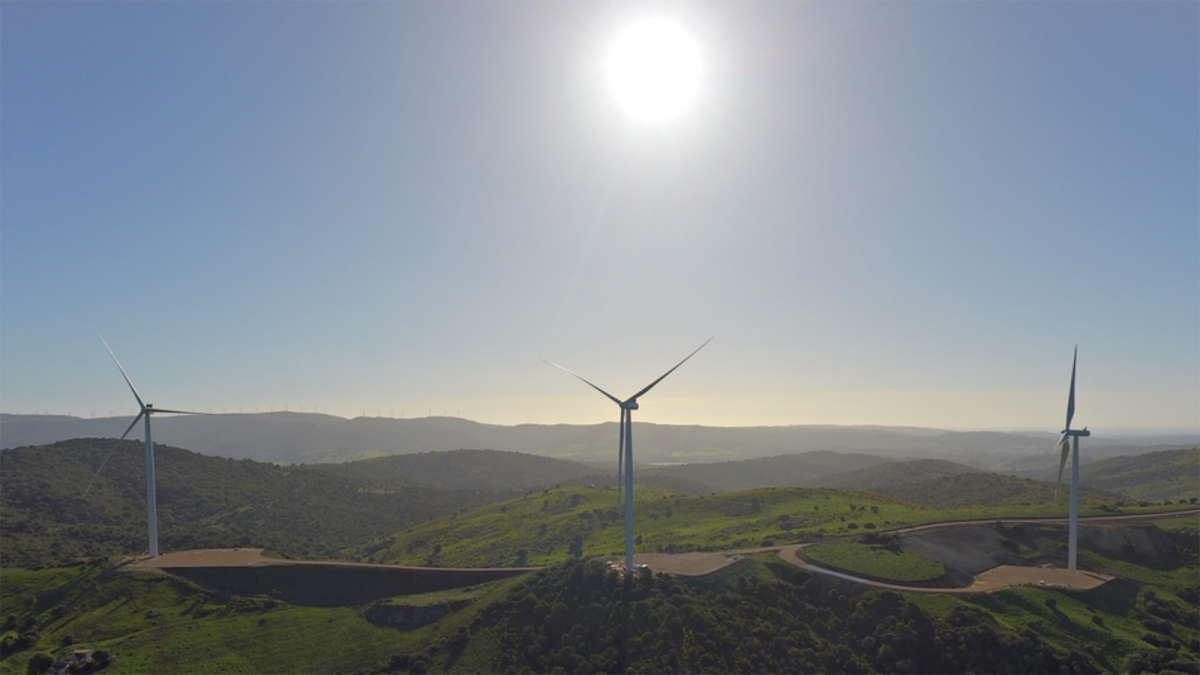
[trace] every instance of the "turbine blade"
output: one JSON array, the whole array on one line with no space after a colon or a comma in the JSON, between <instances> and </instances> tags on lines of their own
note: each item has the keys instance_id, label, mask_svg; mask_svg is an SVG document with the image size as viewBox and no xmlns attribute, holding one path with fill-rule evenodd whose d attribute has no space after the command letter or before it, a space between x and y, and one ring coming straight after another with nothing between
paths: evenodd
<instances>
[{"instance_id":1,"label":"turbine blade","mask_svg":"<svg viewBox=\"0 0 1200 675\"><path fill-rule=\"evenodd\" d=\"M545 363L549 365L560 369L575 377L596 390L620 406L623 402L618 399L589 381L577 374L559 365L544 359L540 359Z\"/></svg>"},{"instance_id":2,"label":"turbine blade","mask_svg":"<svg viewBox=\"0 0 1200 675\"><path fill-rule=\"evenodd\" d=\"M135 418L116 442L108 454L93 474L81 498L86 497L94 481L111 457L120 444L145 413L141 411Z\"/></svg>"},{"instance_id":3,"label":"turbine blade","mask_svg":"<svg viewBox=\"0 0 1200 675\"><path fill-rule=\"evenodd\" d=\"M213 413L190 411L186 411L166 409L154 407L147 409L155 413L167 413L172 414L195 415L209 415Z\"/></svg>"},{"instance_id":4,"label":"turbine blade","mask_svg":"<svg viewBox=\"0 0 1200 675\"><path fill-rule=\"evenodd\" d=\"M1075 390L1076 374L1077 352L1077 345L1073 358L1072 372L1070 386L1070 390L1066 418L1066 423L1065 430L1069 430L1073 418L1075 406Z\"/></svg>"},{"instance_id":5,"label":"turbine blade","mask_svg":"<svg viewBox=\"0 0 1200 675\"><path fill-rule=\"evenodd\" d=\"M97 329L88 322L101 340L106 349L118 367L121 373L139 404L140 407L145 408L144 403L116 356Z\"/></svg>"},{"instance_id":6,"label":"turbine blade","mask_svg":"<svg viewBox=\"0 0 1200 675\"><path fill-rule=\"evenodd\" d=\"M695 350L672 368L644 388L629 399L631 401L635 400L646 393L693 356L711 341L713 338L711 337Z\"/></svg>"}]
</instances>

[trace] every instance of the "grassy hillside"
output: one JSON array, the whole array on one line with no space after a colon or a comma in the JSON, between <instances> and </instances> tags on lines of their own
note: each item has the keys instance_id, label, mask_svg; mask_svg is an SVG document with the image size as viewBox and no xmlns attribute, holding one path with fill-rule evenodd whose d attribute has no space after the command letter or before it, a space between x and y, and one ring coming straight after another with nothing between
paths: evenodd
<instances>
[{"instance_id":1,"label":"grassy hillside","mask_svg":"<svg viewBox=\"0 0 1200 675\"><path fill-rule=\"evenodd\" d=\"M878 486L873 491L934 509L955 509L979 506L994 507L1014 507L1035 505L1060 506L1060 512L1069 502L1069 485L1057 488L1054 484L1004 475L981 473L961 473L942 476L916 482ZM1103 493L1089 487L1081 489L1080 504L1096 507L1105 502L1112 503L1119 500L1117 496Z\"/></svg>"},{"instance_id":2,"label":"grassy hillside","mask_svg":"<svg viewBox=\"0 0 1200 675\"><path fill-rule=\"evenodd\" d=\"M939 579L947 573L943 564L925 559L884 544L873 544L861 541L838 540L807 546L802 549L803 556L825 566L876 579L901 582L924 582Z\"/></svg>"},{"instance_id":3,"label":"grassy hillside","mask_svg":"<svg viewBox=\"0 0 1200 675\"><path fill-rule=\"evenodd\" d=\"M1158 452L1131 457L1119 457L1100 460L1081 467L1081 485L1122 494L1133 500L1180 500L1200 497L1200 447L1188 449Z\"/></svg>"},{"instance_id":4,"label":"grassy hillside","mask_svg":"<svg viewBox=\"0 0 1200 675\"><path fill-rule=\"evenodd\" d=\"M727 550L806 541L821 537L882 530L910 525L953 520L1026 516L1066 517L1067 502L1015 504L997 508L970 506L951 509L932 509L878 494L803 488L772 488L716 495L689 495L639 483L635 490L635 530L638 535L638 552L667 552L697 550ZM614 489L563 486L431 521L344 551L348 557L406 565L462 566L511 566L552 564L576 557L611 555L624 551L624 526ZM1081 514L1096 515L1122 512L1110 503L1092 499L1081 500ZM1008 477L980 474L986 478L1003 483ZM1149 509L1126 507L1124 512L1141 512ZM977 492L985 491L986 486L974 486Z\"/></svg>"},{"instance_id":5,"label":"grassy hillside","mask_svg":"<svg viewBox=\"0 0 1200 675\"><path fill-rule=\"evenodd\" d=\"M616 554L624 551L624 528L614 489L563 487L480 508L449 518L442 518L346 551L349 556L373 556L377 562L450 566L482 566L541 565L579 557ZM636 528L640 551L713 550L759 546L767 542L791 540L817 532L845 531L847 527L911 521L923 509L878 496L796 488L768 489L713 496L686 495L652 486L638 485L635 489Z\"/></svg>"},{"instance_id":6,"label":"grassy hillside","mask_svg":"<svg viewBox=\"0 0 1200 675\"><path fill-rule=\"evenodd\" d=\"M181 449L155 445L160 543L164 550L211 547L262 546L295 557L331 557L344 547L439 516L480 505L512 494L433 490L424 488L384 489L358 479L330 473L319 467L288 467L204 456ZM144 444L126 441L116 450L85 498L83 489L114 444L107 439L78 439L47 446L0 450L0 564L9 567L33 567L75 561L82 557L140 553L147 546L143 456Z\"/></svg>"}]
</instances>

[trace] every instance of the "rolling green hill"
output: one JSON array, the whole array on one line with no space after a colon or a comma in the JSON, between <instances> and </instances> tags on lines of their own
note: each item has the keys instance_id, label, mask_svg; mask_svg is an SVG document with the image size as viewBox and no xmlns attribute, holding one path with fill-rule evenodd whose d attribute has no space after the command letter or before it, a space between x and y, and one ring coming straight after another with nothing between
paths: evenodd
<instances>
[{"instance_id":1,"label":"rolling green hill","mask_svg":"<svg viewBox=\"0 0 1200 675\"><path fill-rule=\"evenodd\" d=\"M641 483L635 487L635 530L638 534L638 552L710 551L739 549L807 541L817 538L943 521L1008 517L1066 517L1066 502L1053 503L1049 498L1025 503L1025 497L1044 495L1045 484L989 474L965 474L937 480L969 479L962 486L949 485L936 500L962 502L953 508L933 509L893 497L871 493L807 488L771 488L714 495L688 495ZM346 557L382 563L455 567L493 567L554 564L575 557L605 556L624 552L624 527L615 489L563 486L433 520L343 551ZM1164 506L1116 508L1112 503L1089 497L1081 500L1081 515L1095 515L1162 510ZM980 499L1003 503L998 507L978 506ZM1017 483L1017 491L1008 493L1011 481Z\"/></svg>"},{"instance_id":2,"label":"rolling green hill","mask_svg":"<svg viewBox=\"0 0 1200 675\"><path fill-rule=\"evenodd\" d=\"M262 546L292 557L331 557L344 547L436 517L514 495L510 493L435 490L424 488L385 489L362 480L329 472L319 466L282 467L277 465L204 456L181 449L155 445L160 540L164 550L216 547ZM114 443L106 439L79 439L46 446L0 450L0 566L31 567L66 563L83 557L138 553L146 549L143 444L127 440L115 452L85 497L85 486Z\"/></svg>"},{"instance_id":3,"label":"rolling green hill","mask_svg":"<svg viewBox=\"0 0 1200 675\"><path fill-rule=\"evenodd\" d=\"M966 465L935 459L921 459L885 463L850 472L827 476L818 482L821 487L864 490L900 499L932 509L952 509L976 507L1011 507L1056 504L1065 504L1069 489L1067 485L1058 487L1048 482L991 473ZM1120 495L1105 491L1097 486L1097 482L1084 479L1081 500L1092 505L1122 500Z\"/></svg>"},{"instance_id":4,"label":"rolling green hill","mask_svg":"<svg viewBox=\"0 0 1200 675\"><path fill-rule=\"evenodd\" d=\"M958 473L915 482L879 486L872 491L933 509L953 509L975 507L1014 507L1035 505L1058 506L1061 512L1068 502L1069 486L1056 488L1054 484L1004 475L983 473ZM1095 507L1105 502L1115 502L1120 498L1085 486L1081 491L1080 504Z\"/></svg>"},{"instance_id":5,"label":"rolling green hill","mask_svg":"<svg viewBox=\"0 0 1200 675\"><path fill-rule=\"evenodd\" d=\"M1080 485L1122 494L1133 500L1180 500L1200 497L1200 447L1190 449L1156 452L1130 457L1118 457L1098 460L1081 468Z\"/></svg>"},{"instance_id":6,"label":"rolling green hill","mask_svg":"<svg viewBox=\"0 0 1200 675\"><path fill-rule=\"evenodd\" d=\"M571 558L616 554L624 551L624 529L614 489L563 487L441 518L345 551L350 557L372 557L377 562L413 565L463 566L509 566L550 564ZM795 540L817 533L845 531L872 523L872 527L934 518L932 512L880 496L798 488L777 488L708 496L687 495L652 486L638 485L635 489L635 512L640 551L727 550Z\"/></svg>"}]
</instances>

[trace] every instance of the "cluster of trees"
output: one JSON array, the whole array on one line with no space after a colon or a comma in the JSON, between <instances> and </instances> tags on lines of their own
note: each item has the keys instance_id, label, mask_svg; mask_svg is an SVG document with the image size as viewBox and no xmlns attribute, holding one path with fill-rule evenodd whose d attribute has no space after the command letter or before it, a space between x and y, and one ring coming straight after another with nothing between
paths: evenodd
<instances>
[{"instance_id":1,"label":"cluster of trees","mask_svg":"<svg viewBox=\"0 0 1200 675\"><path fill-rule=\"evenodd\" d=\"M495 672L576 673L760 672L939 673L984 672L1096 672L1100 668L1086 654L1055 649L1030 630L1015 633L998 626L987 612L961 606L945 617L935 617L893 592L875 592L854 596L824 585L802 570L781 562L756 563L710 583L691 582L643 571L628 581L592 562L575 561L543 571L482 612L468 629L420 652L397 655L376 672L423 672L451 662L475 635L499 636L500 645L491 669Z\"/></svg>"}]
</instances>

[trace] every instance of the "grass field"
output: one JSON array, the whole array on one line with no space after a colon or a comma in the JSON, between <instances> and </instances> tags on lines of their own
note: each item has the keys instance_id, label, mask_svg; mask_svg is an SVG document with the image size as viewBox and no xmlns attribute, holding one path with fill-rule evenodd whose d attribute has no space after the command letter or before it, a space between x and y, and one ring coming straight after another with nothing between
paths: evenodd
<instances>
[{"instance_id":1,"label":"grass field","mask_svg":"<svg viewBox=\"0 0 1200 675\"><path fill-rule=\"evenodd\" d=\"M931 509L870 493L823 489L775 488L717 495L687 495L656 486L638 485L634 492L638 552L712 551L798 543L824 538L881 531L906 526L959 520L1028 517L1066 517L1067 504L1038 504L992 508ZM347 557L364 561L411 565L458 566L470 567L544 565L564 561L573 556L591 557L624 552L623 521L614 489L566 487L527 494L523 497L444 517L345 551ZM1116 508L1099 500L1081 502L1082 515L1107 515L1179 509L1184 506L1147 505Z\"/></svg>"},{"instance_id":2,"label":"grass field","mask_svg":"<svg viewBox=\"0 0 1200 675\"><path fill-rule=\"evenodd\" d=\"M843 540L812 545L802 548L802 554L820 564L836 569L884 580L904 582L918 582L937 580L946 574L946 567L940 563L931 561L900 550L892 550L883 546Z\"/></svg>"}]
</instances>

